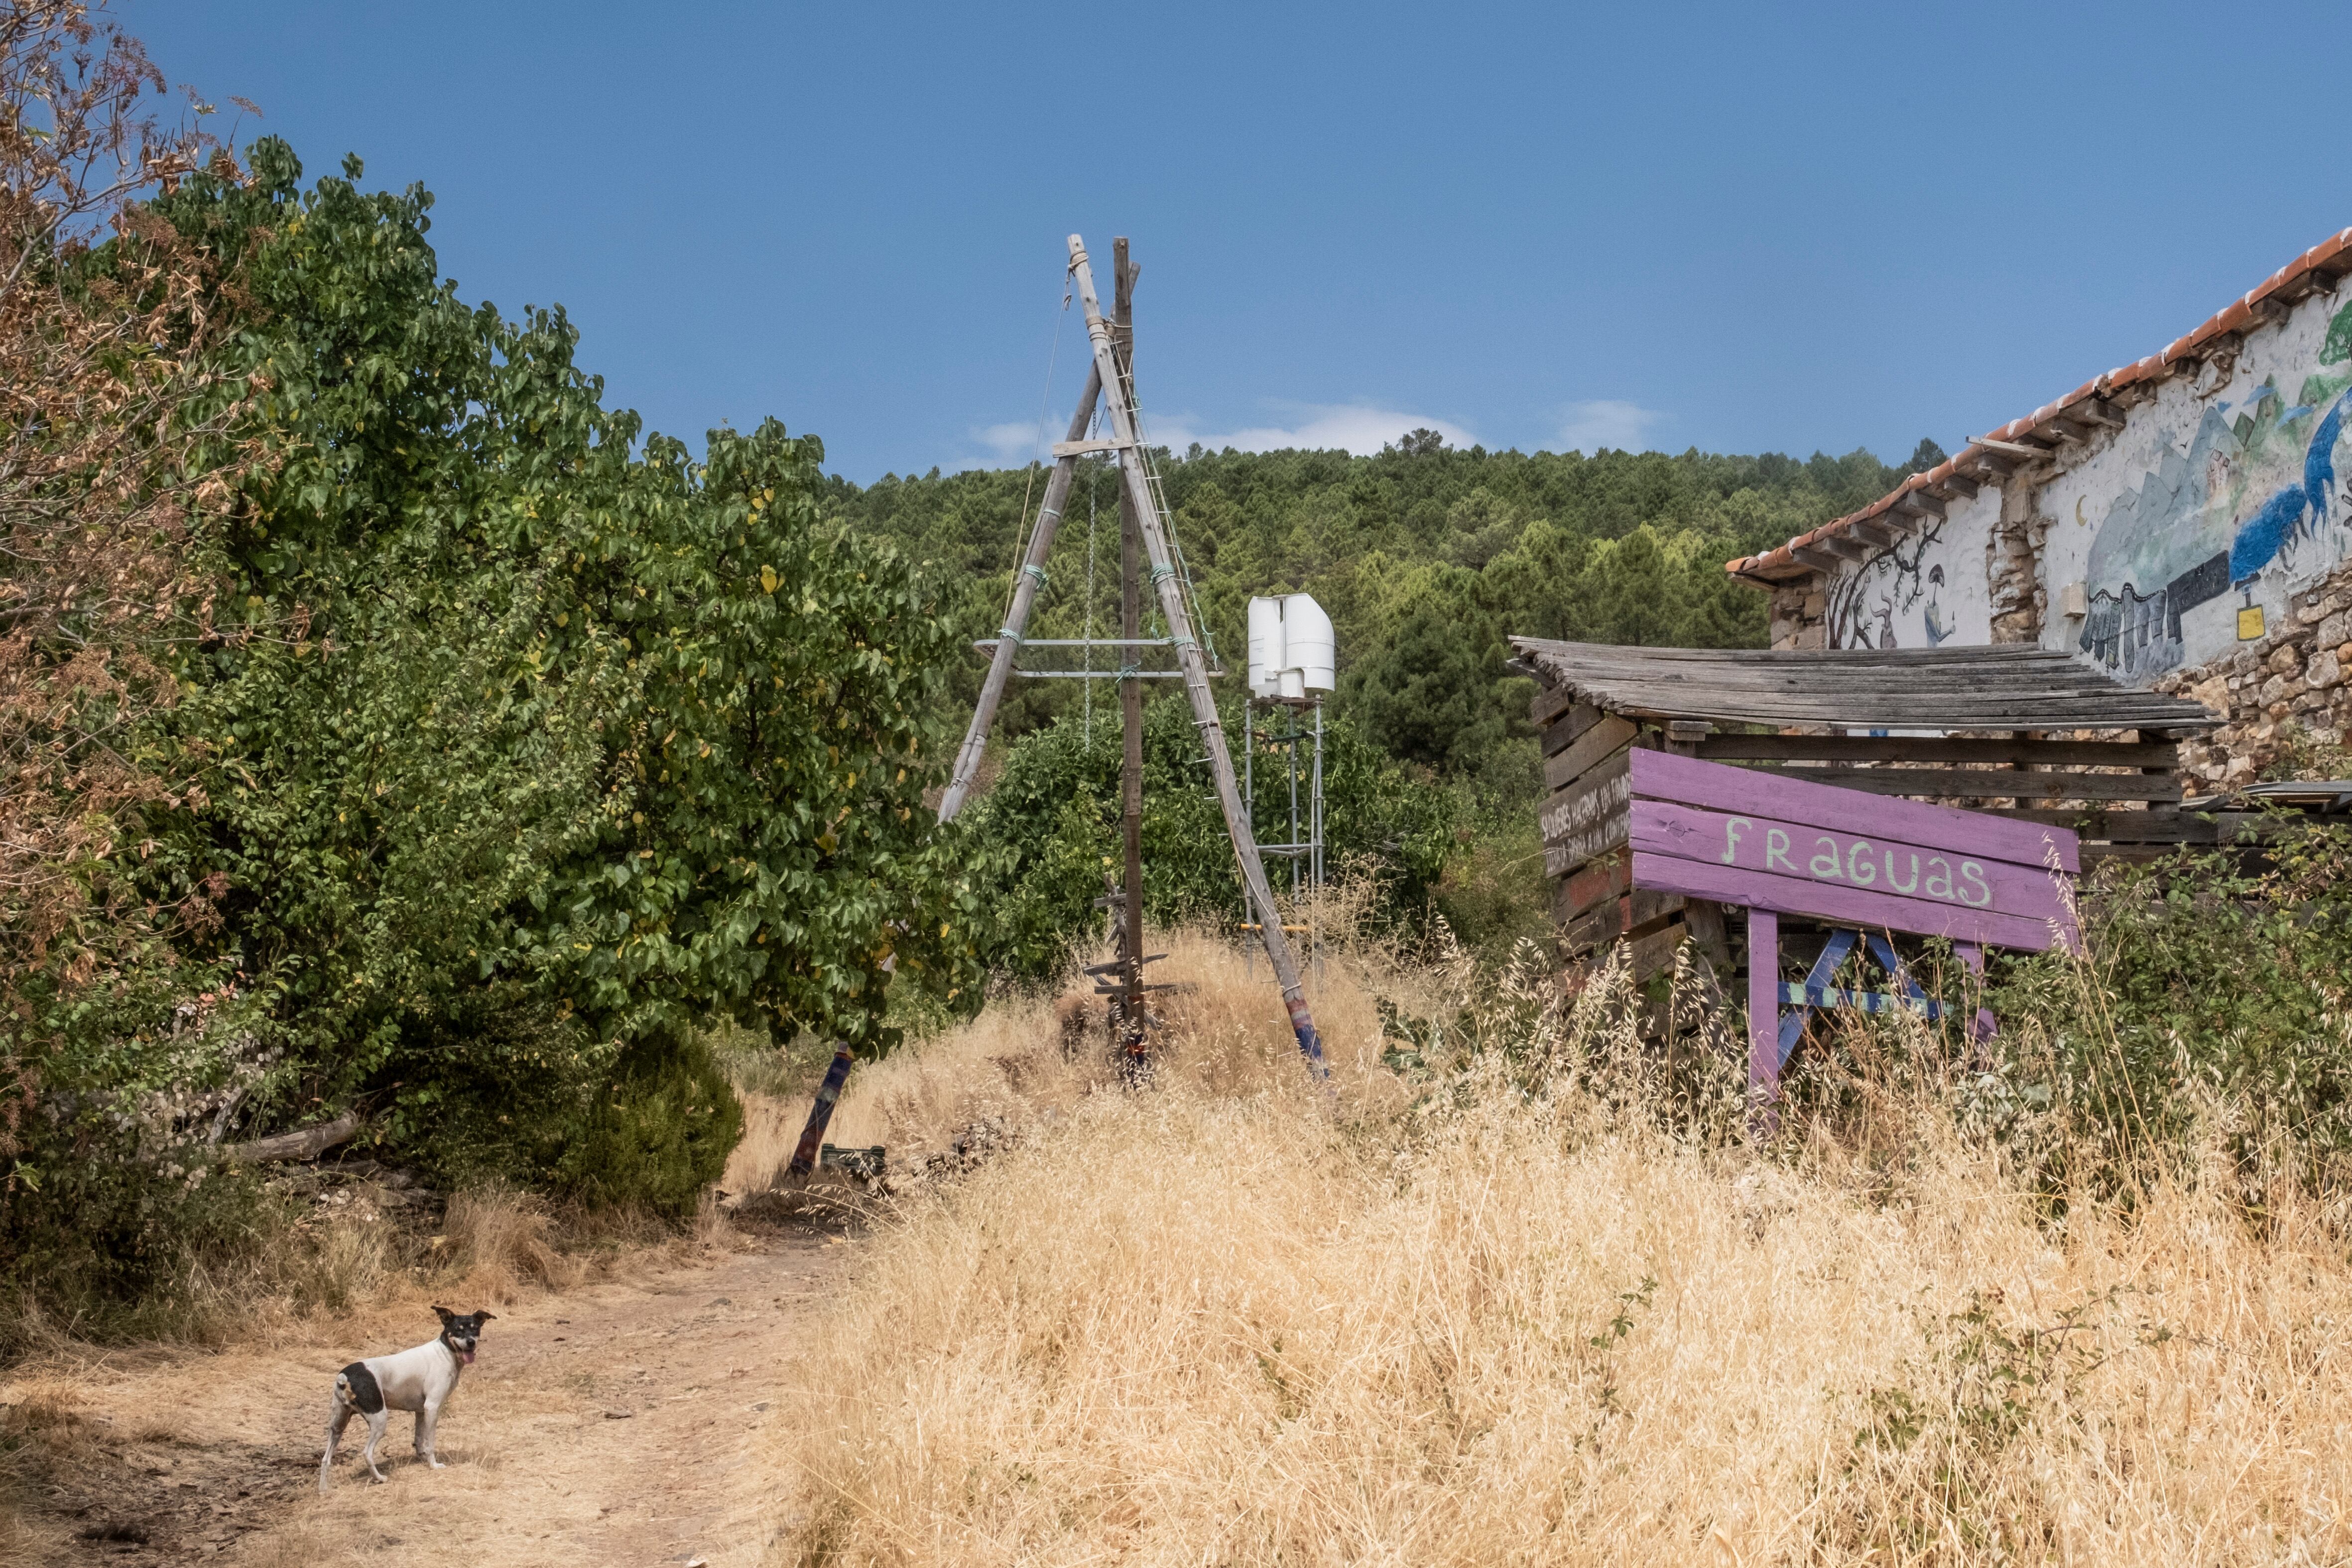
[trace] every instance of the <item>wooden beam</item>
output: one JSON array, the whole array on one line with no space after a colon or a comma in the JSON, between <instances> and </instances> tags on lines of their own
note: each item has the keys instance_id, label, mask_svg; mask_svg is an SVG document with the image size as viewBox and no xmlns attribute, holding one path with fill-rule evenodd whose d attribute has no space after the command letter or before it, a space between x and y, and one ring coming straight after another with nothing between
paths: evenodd
<instances>
[{"instance_id":1,"label":"wooden beam","mask_svg":"<svg viewBox=\"0 0 2352 1568\"><path fill-rule=\"evenodd\" d=\"M1940 520L1946 517L1946 509L1942 502L1917 490L1906 493L1895 504L1895 510L1932 517Z\"/></svg>"},{"instance_id":2,"label":"wooden beam","mask_svg":"<svg viewBox=\"0 0 2352 1568\"><path fill-rule=\"evenodd\" d=\"M1543 771L1547 789L1554 790L1564 789L1599 762L1628 745L1634 737L1637 728L1631 721L1611 716L1585 732L1563 750L1545 762Z\"/></svg>"},{"instance_id":3,"label":"wooden beam","mask_svg":"<svg viewBox=\"0 0 2352 1568\"><path fill-rule=\"evenodd\" d=\"M1956 471L1940 482L1940 488L1955 493L1964 499L1971 499L1979 493L1980 486L1976 480Z\"/></svg>"},{"instance_id":4,"label":"wooden beam","mask_svg":"<svg viewBox=\"0 0 2352 1568\"><path fill-rule=\"evenodd\" d=\"M1149 1012L1143 1002L1143 878L1141 832L1144 764L1142 681L1131 678L1119 682L1122 742L1121 798L1123 862L1117 953L1122 961L1118 1000L1108 1004L1118 1044L1133 1061L1146 1051ZM1114 303L1112 330L1113 356L1125 397L1131 405L1135 395L1131 290L1140 269L1130 264L1129 238L1116 235L1113 244ZM1131 641L1141 636L1143 550L1139 525L1129 486L1119 495L1121 636ZM1297 867L1293 861L1294 891Z\"/></svg>"},{"instance_id":5,"label":"wooden beam","mask_svg":"<svg viewBox=\"0 0 2352 1568\"><path fill-rule=\"evenodd\" d=\"M1788 768L1777 770L1780 776L1876 794L1942 799L2095 800L2178 802L2182 793L2179 780L2169 776L2141 773L2122 774L1927 768Z\"/></svg>"},{"instance_id":6,"label":"wooden beam","mask_svg":"<svg viewBox=\"0 0 2352 1568\"><path fill-rule=\"evenodd\" d=\"M358 1113L349 1112L331 1121L312 1127L221 1147L220 1158L232 1165L247 1165L310 1159L354 1136L362 1125Z\"/></svg>"},{"instance_id":7,"label":"wooden beam","mask_svg":"<svg viewBox=\"0 0 2352 1568\"><path fill-rule=\"evenodd\" d=\"M2067 411L2069 417L2088 423L2120 429L2126 423L2122 411L2105 398L2094 396L2070 405Z\"/></svg>"},{"instance_id":8,"label":"wooden beam","mask_svg":"<svg viewBox=\"0 0 2352 1568\"><path fill-rule=\"evenodd\" d=\"M1750 1136L1760 1140L1777 1128L1780 1066L1780 965L1778 915L1750 905L1748 915L1748 953L1749 956L1748 1110Z\"/></svg>"},{"instance_id":9,"label":"wooden beam","mask_svg":"<svg viewBox=\"0 0 2352 1568\"><path fill-rule=\"evenodd\" d=\"M970 725L951 770L950 781L938 810L939 821L951 821L962 806L977 771L1036 595L1045 580L1045 570L1076 470L1076 458L1057 456L1033 528L1028 553L1015 578L1013 602L1002 630L1012 634L999 639ZM1099 369L1090 369L1066 433L1067 443L1084 438L1102 391Z\"/></svg>"},{"instance_id":10,"label":"wooden beam","mask_svg":"<svg viewBox=\"0 0 2352 1568\"><path fill-rule=\"evenodd\" d=\"M1899 536L1895 530L1874 519L1859 519L1850 525L1850 532L1873 547L1884 549L1894 544Z\"/></svg>"},{"instance_id":11,"label":"wooden beam","mask_svg":"<svg viewBox=\"0 0 2352 1568\"><path fill-rule=\"evenodd\" d=\"M1539 727L1549 725L1576 704L1577 699L1573 688L1563 685L1549 685L1539 689L1530 702L1529 716L1531 723Z\"/></svg>"},{"instance_id":12,"label":"wooden beam","mask_svg":"<svg viewBox=\"0 0 2352 1568\"><path fill-rule=\"evenodd\" d=\"M2264 323L2274 326L2283 324L2293 311L2291 306L2274 295L2253 302L2250 307L2254 315Z\"/></svg>"},{"instance_id":13,"label":"wooden beam","mask_svg":"<svg viewBox=\"0 0 2352 1568\"><path fill-rule=\"evenodd\" d=\"M1990 451L2033 463L2046 461L2051 455L2049 449L2028 444L1984 436L1977 439L1976 444Z\"/></svg>"},{"instance_id":14,"label":"wooden beam","mask_svg":"<svg viewBox=\"0 0 2352 1568\"><path fill-rule=\"evenodd\" d=\"M1713 735L1699 741L1695 755L1703 759L1723 761L1900 762L2038 765L2042 767L2098 766L2172 770L2178 764L2178 747L2168 742L2042 740L1969 737L1761 735Z\"/></svg>"},{"instance_id":15,"label":"wooden beam","mask_svg":"<svg viewBox=\"0 0 2352 1568\"><path fill-rule=\"evenodd\" d=\"M1825 572L1832 570L1844 563L1846 558L1811 546L1790 546L1790 556L1800 563L1814 570Z\"/></svg>"},{"instance_id":16,"label":"wooden beam","mask_svg":"<svg viewBox=\"0 0 2352 1568\"><path fill-rule=\"evenodd\" d=\"M1998 480L2005 479L2019 471L2021 465L2010 458L1985 452L1979 452L1971 455L1970 462L1974 467Z\"/></svg>"}]
</instances>

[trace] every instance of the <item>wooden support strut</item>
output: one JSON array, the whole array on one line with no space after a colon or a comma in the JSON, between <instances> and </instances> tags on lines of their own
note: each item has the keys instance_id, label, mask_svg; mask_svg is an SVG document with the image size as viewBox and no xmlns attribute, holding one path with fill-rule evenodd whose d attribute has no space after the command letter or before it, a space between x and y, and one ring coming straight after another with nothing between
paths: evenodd
<instances>
[{"instance_id":1,"label":"wooden support strut","mask_svg":"<svg viewBox=\"0 0 2352 1568\"><path fill-rule=\"evenodd\" d=\"M1167 628L1183 674L1183 682L1210 763L1219 800L1253 909L1258 914L1265 943L1300 1051L1321 1072L1324 1054L1297 970L1240 795L1202 654L1196 640L1163 521L1150 488L1131 402L1118 371L1110 324L1101 311L1083 240L1072 234L1067 246L1095 359L1095 385L1104 392L1115 439L1123 444L1117 455L1125 495L1131 503Z\"/></svg>"},{"instance_id":2,"label":"wooden support strut","mask_svg":"<svg viewBox=\"0 0 2352 1568\"><path fill-rule=\"evenodd\" d=\"M1143 780L1143 687L1139 678L1119 681L1122 743L1121 788L1123 896L1118 949L1124 967L1119 982L1118 1041L1133 1066L1139 1066L1148 1049L1144 981L1141 831ZM1113 343L1119 402L1130 407L1134 401L1132 289L1139 269L1129 265L1127 238L1115 238L1113 253L1115 279ZM1130 495L1122 487L1118 506L1121 526L1120 578L1121 637L1131 642L1142 634L1141 548L1138 519Z\"/></svg>"},{"instance_id":3,"label":"wooden support strut","mask_svg":"<svg viewBox=\"0 0 2352 1568\"><path fill-rule=\"evenodd\" d=\"M952 820L964 803L984 752L987 737L1019 651L1027 619L1045 576L1045 569L1075 474L1076 455L1061 454L1055 459L1024 562L1016 573L1013 601L1003 632L995 641L989 671L938 811L941 823ZM1068 443L1078 443L1091 422L1102 385L1100 368L1090 369L1068 431Z\"/></svg>"}]
</instances>

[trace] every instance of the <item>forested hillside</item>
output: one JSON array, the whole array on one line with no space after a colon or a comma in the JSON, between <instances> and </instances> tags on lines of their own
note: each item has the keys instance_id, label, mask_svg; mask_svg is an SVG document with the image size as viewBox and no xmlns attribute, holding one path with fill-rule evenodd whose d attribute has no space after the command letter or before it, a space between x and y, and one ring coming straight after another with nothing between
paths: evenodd
<instances>
[{"instance_id":1,"label":"forested hillside","mask_svg":"<svg viewBox=\"0 0 2352 1568\"><path fill-rule=\"evenodd\" d=\"M1216 652L1236 674L1223 688L1229 710L1239 699L1246 601L1254 595L1307 591L1331 612L1339 640L1340 689L1331 706L1329 863L1376 883L1381 917L1413 925L1434 908L1465 938L1495 953L1544 931L1549 916L1531 807L1538 768L1525 716L1530 684L1506 672L1507 633L1652 645L1760 646L1766 635L1765 597L1726 576L1722 564L1859 507L1943 455L1926 440L1900 469L1859 450L1842 458L1456 450L1424 430L1365 458L1340 452L1159 452L1157 461ZM1114 829L1118 758L1110 687L1099 688L1091 723L1079 681L1014 682L1000 726L1002 783L965 816L963 852L980 894L982 952L998 971L1042 977L1099 918L1090 908ZM993 635L1001 622L1024 526L1043 496L1045 470L1031 468L828 483L823 506L858 533L892 539L936 588L960 644ZM1160 920L1239 914L1239 884L1198 768L1199 745L1181 699L1160 693L1149 728L1144 833L1148 909ZM1098 459L1081 466L1029 636L1117 635L1118 539L1116 473ZM942 727L964 722L984 666L967 652L943 688ZM1285 786L1261 778L1261 821L1284 821Z\"/></svg>"},{"instance_id":2,"label":"forested hillside","mask_svg":"<svg viewBox=\"0 0 2352 1568\"><path fill-rule=\"evenodd\" d=\"M1182 545L1227 664L1241 662L1244 601L1254 594L1309 591L1330 612L1338 631L1346 709L1391 756L1458 776L1489 767L1517 708L1501 668L1505 633L1655 645L1760 646L1766 630L1764 596L1727 580L1721 563L1857 507L1943 455L1924 440L1906 467L1891 467L1863 450L1841 457L1602 452L1592 455L1455 450L1423 431L1372 456L1301 451L1160 454L1160 466ZM1024 512L1044 489L1041 469L887 477L867 487L833 480L824 504L863 531L890 538L935 572L957 611L961 641L992 635L1007 597ZM1079 636L1087 621L1090 544L1095 632L1105 635L1117 618L1116 476L1096 462L1081 470L1032 635ZM1007 706L1007 733L1021 734L1076 698L1068 683L1032 683ZM977 686L976 659L952 688L960 697Z\"/></svg>"}]
</instances>

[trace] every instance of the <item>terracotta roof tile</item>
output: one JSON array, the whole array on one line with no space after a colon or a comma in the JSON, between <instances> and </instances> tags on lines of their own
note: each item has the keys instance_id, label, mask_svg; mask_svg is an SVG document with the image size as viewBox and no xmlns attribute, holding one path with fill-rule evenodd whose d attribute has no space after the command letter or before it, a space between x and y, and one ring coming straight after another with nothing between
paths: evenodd
<instances>
[{"instance_id":1,"label":"terracotta roof tile","mask_svg":"<svg viewBox=\"0 0 2352 1568\"><path fill-rule=\"evenodd\" d=\"M2249 292L2160 351L2094 378L2068 394L1980 437L1933 469L1908 476L1900 486L1865 507L1795 538L1770 551L1725 563L1727 572L1762 581L1787 580L1812 570L1793 553L1890 510L1910 491L1941 486L1965 465L1973 466L1979 457L1991 455L1988 443L2017 444L2031 437L2053 435L2050 422L2087 399L2105 396L2119 389L2152 383L2179 372L2186 363L2198 361L2216 340L2261 323L2255 305L2314 272L2352 273L2352 227L2347 227L2303 253Z\"/></svg>"}]
</instances>

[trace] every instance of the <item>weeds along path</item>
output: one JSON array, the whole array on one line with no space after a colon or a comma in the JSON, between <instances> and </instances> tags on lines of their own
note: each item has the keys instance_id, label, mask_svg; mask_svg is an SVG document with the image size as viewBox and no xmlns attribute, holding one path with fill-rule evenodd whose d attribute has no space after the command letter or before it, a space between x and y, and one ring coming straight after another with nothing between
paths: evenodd
<instances>
[{"instance_id":1,"label":"weeds along path","mask_svg":"<svg viewBox=\"0 0 2352 1568\"><path fill-rule=\"evenodd\" d=\"M358 1459L364 1427L346 1431L328 1497L315 1490L329 1385L347 1360L422 1343L435 1329L429 1312L371 1311L304 1334L300 1343L258 1343L219 1352L151 1351L21 1370L4 1397L44 1412L37 1427L45 1459L11 1555L24 1563L221 1563L259 1568L352 1564L593 1568L705 1561L713 1568L753 1563L770 1529L759 1517L763 1470L744 1461L765 1427L791 1417L778 1401L779 1367L803 1346L810 1320L845 1275L854 1246L828 1231L793 1227L757 1233L716 1260L555 1293L529 1293L499 1312L439 1427L443 1470L428 1470L410 1451L410 1416L394 1415L382 1449L388 1484L372 1485Z\"/></svg>"}]
</instances>

